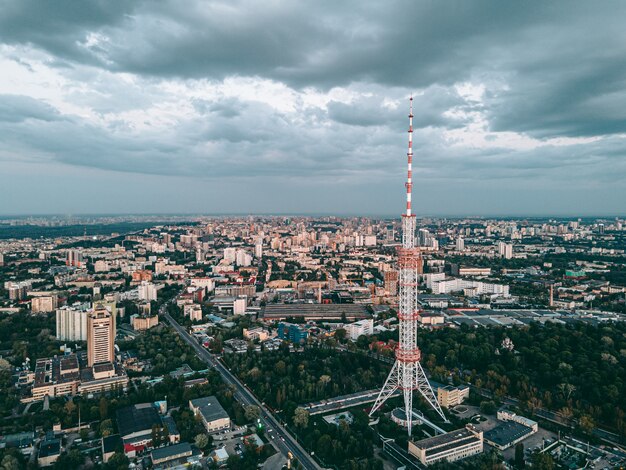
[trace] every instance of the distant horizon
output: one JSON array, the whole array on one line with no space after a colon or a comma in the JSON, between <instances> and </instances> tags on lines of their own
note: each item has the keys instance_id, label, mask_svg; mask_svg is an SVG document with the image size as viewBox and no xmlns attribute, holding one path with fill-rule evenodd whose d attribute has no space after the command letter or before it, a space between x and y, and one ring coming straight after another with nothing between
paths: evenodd
<instances>
[{"instance_id":1,"label":"distant horizon","mask_svg":"<svg viewBox=\"0 0 626 470\"><path fill-rule=\"evenodd\" d=\"M350 218L361 217L377 219L399 219L401 214L352 213L300 212L287 213L275 212L208 212L204 213L198 212L180 212L176 213L164 212L146 213L131 212L121 213L84 213L64 214L60 213L22 214L0 214L0 221L7 219L40 218L55 218L64 219L77 218L134 217L327 217ZM426 218L479 219L606 219L622 219L626 216L619 214L513 214L506 215L502 214L471 215L465 214L419 214L415 214L418 219Z\"/></svg>"}]
</instances>

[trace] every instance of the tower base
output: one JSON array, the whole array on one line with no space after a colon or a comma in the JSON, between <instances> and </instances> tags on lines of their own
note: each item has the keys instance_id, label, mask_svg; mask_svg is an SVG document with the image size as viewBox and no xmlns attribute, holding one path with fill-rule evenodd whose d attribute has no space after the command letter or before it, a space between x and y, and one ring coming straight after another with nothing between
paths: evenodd
<instances>
[{"instance_id":1,"label":"tower base","mask_svg":"<svg viewBox=\"0 0 626 470\"><path fill-rule=\"evenodd\" d=\"M437 412L446 423L448 421L441 408L419 361L409 362L396 361L370 412L371 417L382 405L390 397L399 389L403 391L405 416L408 434L411 435L413 416L413 391L417 390L431 407Z\"/></svg>"}]
</instances>

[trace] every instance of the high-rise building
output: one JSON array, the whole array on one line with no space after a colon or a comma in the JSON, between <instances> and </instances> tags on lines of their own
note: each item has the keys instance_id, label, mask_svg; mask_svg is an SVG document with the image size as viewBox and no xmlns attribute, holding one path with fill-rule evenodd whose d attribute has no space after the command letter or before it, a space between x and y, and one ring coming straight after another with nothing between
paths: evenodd
<instances>
[{"instance_id":1,"label":"high-rise building","mask_svg":"<svg viewBox=\"0 0 626 470\"><path fill-rule=\"evenodd\" d=\"M500 241L499 243L498 241L498 252L499 256L504 258L507 259L511 259L512 257L513 252L513 248L512 244L508 244L504 242Z\"/></svg>"},{"instance_id":2,"label":"high-rise building","mask_svg":"<svg viewBox=\"0 0 626 470\"><path fill-rule=\"evenodd\" d=\"M396 296L398 292L398 271L395 270L385 271L384 276L385 290L389 296Z\"/></svg>"},{"instance_id":3,"label":"high-rise building","mask_svg":"<svg viewBox=\"0 0 626 470\"><path fill-rule=\"evenodd\" d=\"M4 254L0 252L0 266L4 266Z\"/></svg>"},{"instance_id":4,"label":"high-rise building","mask_svg":"<svg viewBox=\"0 0 626 470\"><path fill-rule=\"evenodd\" d=\"M88 304L77 307L63 307L56 310L56 339L63 341L87 341L87 326Z\"/></svg>"},{"instance_id":5,"label":"high-rise building","mask_svg":"<svg viewBox=\"0 0 626 470\"><path fill-rule=\"evenodd\" d=\"M261 259L263 254L263 242L262 238L258 238L255 244L255 256L257 259Z\"/></svg>"},{"instance_id":6,"label":"high-rise building","mask_svg":"<svg viewBox=\"0 0 626 470\"><path fill-rule=\"evenodd\" d=\"M456 241L456 250L459 251L464 251L465 249L465 245L464 240L462 237L458 237Z\"/></svg>"},{"instance_id":7,"label":"high-rise building","mask_svg":"<svg viewBox=\"0 0 626 470\"><path fill-rule=\"evenodd\" d=\"M83 263L83 258L82 253L78 250L68 250L66 260L66 265L69 266L78 267L82 267Z\"/></svg>"},{"instance_id":8,"label":"high-rise building","mask_svg":"<svg viewBox=\"0 0 626 470\"><path fill-rule=\"evenodd\" d=\"M385 239L387 243L393 243L395 238L395 231L393 227L394 226L387 226L386 231Z\"/></svg>"},{"instance_id":9,"label":"high-rise building","mask_svg":"<svg viewBox=\"0 0 626 470\"><path fill-rule=\"evenodd\" d=\"M145 281L143 281L139 287L138 285L138 296L140 300L144 300L149 301L157 300L157 290L156 285Z\"/></svg>"},{"instance_id":10,"label":"high-rise building","mask_svg":"<svg viewBox=\"0 0 626 470\"><path fill-rule=\"evenodd\" d=\"M236 253L235 264L238 266L244 266L242 267L250 266L252 263L252 257L249 253L244 250L237 250Z\"/></svg>"},{"instance_id":11,"label":"high-rise building","mask_svg":"<svg viewBox=\"0 0 626 470\"><path fill-rule=\"evenodd\" d=\"M115 330L115 320L111 313L105 308L100 307L88 313L87 320L87 344L88 366L92 366L95 364L108 363L112 363L115 357L114 352Z\"/></svg>"},{"instance_id":12,"label":"high-rise building","mask_svg":"<svg viewBox=\"0 0 626 470\"><path fill-rule=\"evenodd\" d=\"M230 247L224 249L224 262L227 264L234 264L236 260L237 253L237 249L232 247Z\"/></svg>"}]
</instances>

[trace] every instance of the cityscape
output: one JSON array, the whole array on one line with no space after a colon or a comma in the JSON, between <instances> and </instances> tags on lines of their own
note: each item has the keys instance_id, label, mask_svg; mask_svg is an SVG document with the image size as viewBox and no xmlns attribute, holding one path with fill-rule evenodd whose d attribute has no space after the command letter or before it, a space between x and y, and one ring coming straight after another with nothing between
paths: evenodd
<instances>
[{"instance_id":1,"label":"cityscape","mask_svg":"<svg viewBox=\"0 0 626 470\"><path fill-rule=\"evenodd\" d=\"M437 470L626 469L626 270L625 101L624 4L454 2L438 5L423 1L337 5L200 1L188 3L7 2L0 22L0 152L0 470L35 469Z\"/></svg>"}]
</instances>

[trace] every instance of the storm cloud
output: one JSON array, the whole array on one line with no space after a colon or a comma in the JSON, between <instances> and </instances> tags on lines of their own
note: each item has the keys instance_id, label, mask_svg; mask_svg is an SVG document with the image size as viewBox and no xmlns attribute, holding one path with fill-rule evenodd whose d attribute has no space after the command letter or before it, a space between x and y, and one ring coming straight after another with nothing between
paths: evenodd
<instances>
[{"instance_id":1,"label":"storm cloud","mask_svg":"<svg viewBox=\"0 0 626 470\"><path fill-rule=\"evenodd\" d=\"M392 214L401 210L409 95L414 97L417 210L425 214L575 214L577 210L607 214L623 213L626 129L626 5L622 2L510 2L490 1L232 2L117 1L47 2L3 1L0 19L0 171L12 181L0 188L0 213L63 211L86 212L174 211L179 212L308 212ZM111 187L106 208L94 187ZM50 183L64 188L50 200ZM69 174L89 181L79 184Z\"/></svg>"}]
</instances>

